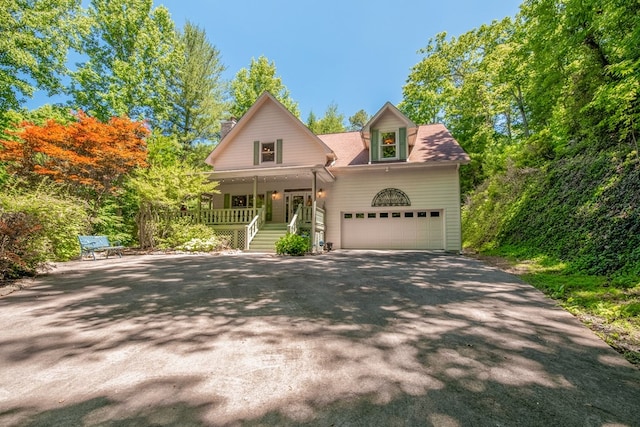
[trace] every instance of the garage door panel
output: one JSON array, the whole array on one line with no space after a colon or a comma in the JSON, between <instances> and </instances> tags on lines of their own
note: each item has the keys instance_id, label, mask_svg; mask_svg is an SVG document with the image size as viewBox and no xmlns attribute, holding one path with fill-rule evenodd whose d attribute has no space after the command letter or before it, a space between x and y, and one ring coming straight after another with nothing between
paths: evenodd
<instances>
[{"instance_id":1,"label":"garage door panel","mask_svg":"<svg viewBox=\"0 0 640 427\"><path fill-rule=\"evenodd\" d=\"M394 212L379 213L363 212L343 213L341 224L342 247L353 249L443 249L444 245L442 216L440 211L396 211L394 216Z\"/></svg>"}]
</instances>

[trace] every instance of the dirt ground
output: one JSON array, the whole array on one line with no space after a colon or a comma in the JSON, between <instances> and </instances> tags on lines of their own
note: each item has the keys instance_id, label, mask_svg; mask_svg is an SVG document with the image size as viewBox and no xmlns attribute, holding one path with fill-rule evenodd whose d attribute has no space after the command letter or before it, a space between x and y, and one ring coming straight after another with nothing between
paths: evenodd
<instances>
[{"instance_id":1,"label":"dirt ground","mask_svg":"<svg viewBox=\"0 0 640 427\"><path fill-rule=\"evenodd\" d=\"M0 425L21 426L81 425L120 426L233 426L239 425L390 426L398 425L443 426L640 426L640 372L578 321L532 287L497 268L463 256L429 252L337 251L317 256L283 257L261 254L195 255L150 255L65 263L0 300Z\"/></svg>"}]
</instances>

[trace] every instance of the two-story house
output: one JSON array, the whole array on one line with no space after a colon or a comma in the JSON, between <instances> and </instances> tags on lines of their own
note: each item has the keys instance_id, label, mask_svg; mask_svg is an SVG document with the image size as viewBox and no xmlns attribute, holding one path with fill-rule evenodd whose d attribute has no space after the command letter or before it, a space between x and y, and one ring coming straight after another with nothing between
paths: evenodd
<instances>
[{"instance_id":1,"label":"two-story house","mask_svg":"<svg viewBox=\"0 0 640 427\"><path fill-rule=\"evenodd\" d=\"M314 134L269 93L264 93L238 122L226 122L228 132L205 161L215 169L209 177L219 182L219 194L213 195L206 209L200 208L200 218L215 227L219 234L227 235L236 247L247 249L274 249L274 239L288 231L294 232L303 229L311 235L314 250L326 249L327 243L334 249L413 249L459 251L461 247L461 233L459 167L469 162L469 157L441 124L416 125L390 103L385 104L360 131L321 135Z\"/></svg>"}]
</instances>

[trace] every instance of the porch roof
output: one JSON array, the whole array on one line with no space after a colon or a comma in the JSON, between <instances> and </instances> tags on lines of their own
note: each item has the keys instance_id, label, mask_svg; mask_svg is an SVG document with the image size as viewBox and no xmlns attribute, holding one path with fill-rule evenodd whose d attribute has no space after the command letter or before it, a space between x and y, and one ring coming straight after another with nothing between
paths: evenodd
<instances>
[{"instance_id":1,"label":"porch roof","mask_svg":"<svg viewBox=\"0 0 640 427\"><path fill-rule=\"evenodd\" d=\"M307 177L311 179L315 170L317 178L323 182L331 182L335 181L335 177L324 165L310 165L306 166L296 166L268 168L250 169L243 169L219 171L214 171L209 173L210 180L218 180L244 178L251 179L255 176L259 178L269 178L269 181L277 181L295 178L303 178Z\"/></svg>"}]
</instances>

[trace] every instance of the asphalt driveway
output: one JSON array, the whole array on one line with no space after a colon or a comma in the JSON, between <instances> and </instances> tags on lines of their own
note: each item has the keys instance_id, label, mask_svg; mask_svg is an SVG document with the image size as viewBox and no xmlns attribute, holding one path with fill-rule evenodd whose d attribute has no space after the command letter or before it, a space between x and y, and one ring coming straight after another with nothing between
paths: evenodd
<instances>
[{"instance_id":1,"label":"asphalt driveway","mask_svg":"<svg viewBox=\"0 0 640 427\"><path fill-rule=\"evenodd\" d=\"M296 258L261 255L151 255L66 263L24 289L0 298L0 425L55 426L245 425L392 426L640 426L640 372L567 313L556 307L538 291L506 273L461 256L421 252L339 251L329 254Z\"/></svg>"}]
</instances>

